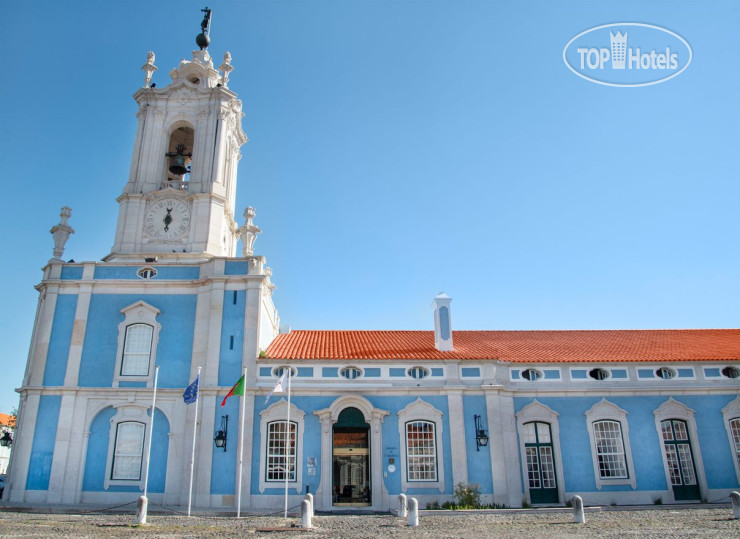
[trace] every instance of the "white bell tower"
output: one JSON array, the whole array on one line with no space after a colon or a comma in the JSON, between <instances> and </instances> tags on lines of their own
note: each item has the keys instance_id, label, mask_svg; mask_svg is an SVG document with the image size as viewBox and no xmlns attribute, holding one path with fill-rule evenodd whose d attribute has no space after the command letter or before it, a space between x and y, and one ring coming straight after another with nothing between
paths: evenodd
<instances>
[{"instance_id":1,"label":"white bell tower","mask_svg":"<svg viewBox=\"0 0 740 539\"><path fill-rule=\"evenodd\" d=\"M137 128L129 179L117 201L120 205L114 246L106 261L168 255L178 259L199 259L214 256L236 256L237 226L234 218L237 165L241 156L239 148L248 140L241 127L242 105L236 94L228 89L229 74L233 70L230 53L225 53L222 65L216 70L207 49L208 38L198 37L201 50L193 51L192 60L184 60L169 73L173 81L162 89L150 83L155 70L154 53L150 52L142 69L145 73L144 86L133 95L139 106Z\"/></svg>"}]
</instances>

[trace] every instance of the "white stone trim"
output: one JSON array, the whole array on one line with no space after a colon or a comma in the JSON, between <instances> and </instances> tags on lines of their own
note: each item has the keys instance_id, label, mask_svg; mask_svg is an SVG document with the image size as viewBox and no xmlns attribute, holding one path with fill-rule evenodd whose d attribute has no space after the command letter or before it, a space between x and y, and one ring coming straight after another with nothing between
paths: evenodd
<instances>
[{"instance_id":1,"label":"white stone trim","mask_svg":"<svg viewBox=\"0 0 740 539\"><path fill-rule=\"evenodd\" d=\"M443 426L442 419L443 413L419 397L416 401L412 402L397 413L398 417L399 441L402 446L400 450L401 466L401 489L404 493L411 488L438 488L440 493L444 492L445 488L444 466L445 468L444 451L442 440ZM437 476L437 481L408 481L407 452L408 445L406 437L406 423L419 420L432 422L435 426L435 433Z\"/></svg>"},{"instance_id":2,"label":"white stone trim","mask_svg":"<svg viewBox=\"0 0 740 539\"><path fill-rule=\"evenodd\" d=\"M636 487L636 481L629 436L629 425L627 421L627 412L604 398L595 404L585 413L590 442L595 484L599 491L604 485L622 485L629 484L634 490ZM608 479L603 479L600 475L595 436L592 423L603 420L610 420L619 422L621 431L627 469L628 478Z\"/></svg>"},{"instance_id":3,"label":"white stone trim","mask_svg":"<svg viewBox=\"0 0 740 539\"><path fill-rule=\"evenodd\" d=\"M537 422L546 423L550 425L552 447L553 445L554 461L558 494L558 502L562 504L565 500L565 490L559 431L558 413L535 399L525 406L516 414L517 420L517 431L519 434L520 461L524 467L527 461L526 457L525 442L522 434L524 423ZM531 499L529 491L529 484L526 471L523 467L523 477L524 495L531 504Z\"/></svg>"},{"instance_id":4,"label":"white stone trim","mask_svg":"<svg viewBox=\"0 0 740 539\"><path fill-rule=\"evenodd\" d=\"M654 411L656 431L660 445L666 479L668 504L675 502L664 442L662 436L661 422L670 419L676 419L685 421L688 429L689 439L698 485L700 489L700 495L704 497L707 491L707 484L699 443L694 411L683 404L670 397Z\"/></svg>"},{"instance_id":5,"label":"white stone trim","mask_svg":"<svg viewBox=\"0 0 740 539\"><path fill-rule=\"evenodd\" d=\"M267 425L272 422L285 420L287 416L287 400L282 399L260 412L260 465L259 490L261 494L268 488L284 488L285 481L265 481L266 465ZM288 480L289 487L299 493L302 489L303 447L303 438L305 422L305 413L291 402L290 407L290 422L297 424L296 435L296 472L294 480Z\"/></svg>"},{"instance_id":6,"label":"white stone trim","mask_svg":"<svg viewBox=\"0 0 740 539\"><path fill-rule=\"evenodd\" d=\"M740 458L737 452L730 425L730 420L737 418L740 418L740 394L735 399L728 403L722 410L724 427L725 427L728 437L728 441L730 445L731 453L738 483L740 484Z\"/></svg>"},{"instance_id":7,"label":"white stone trim","mask_svg":"<svg viewBox=\"0 0 740 539\"><path fill-rule=\"evenodd\" d=\"M113 387L119 387L121 382L147 382L147 387L152 387L156 357L159 333L161 329L161 325L156 321L156 317L160 314L160 310L153 306L141 300L121 309L121 313L125 316L125 320L118 325L118 339L114 374L113 379ZM149 363L148 374L144 376L121 375L126 333L126 329L130 326L136 324L147 324L153 327Z\"/></svg>"}]
</instances>

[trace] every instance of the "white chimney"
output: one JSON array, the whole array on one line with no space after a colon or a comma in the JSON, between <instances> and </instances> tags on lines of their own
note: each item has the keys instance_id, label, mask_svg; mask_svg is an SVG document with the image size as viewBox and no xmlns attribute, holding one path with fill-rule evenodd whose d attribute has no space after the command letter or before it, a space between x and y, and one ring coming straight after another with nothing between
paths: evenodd
<instances>
[{"instance_id":1,"label":"white chimney","mask_svg":"<svg viewBox=\"0 0 740 539\"><path fill-rule=\"evenodd\" d=\"M433 301L434 313L435 341L435 347L441 351L453 351L453 346L450 306L452 298L441 292Z\"/></svg>"}]
</instances>

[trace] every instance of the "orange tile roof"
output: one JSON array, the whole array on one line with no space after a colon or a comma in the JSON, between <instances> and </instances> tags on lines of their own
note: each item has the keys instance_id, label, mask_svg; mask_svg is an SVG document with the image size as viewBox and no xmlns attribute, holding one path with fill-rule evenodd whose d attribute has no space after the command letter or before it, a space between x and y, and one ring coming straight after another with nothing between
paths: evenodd
<instances>
[{"instance_id":1,"label":"orange tile roof","mask_svg":"<svg viewBox=\"0 0 740 539\"><path fill-rule=\"evenodd\" d=\"M532 363L710 361L740 361L740 329L709 329L705 330L597 330L553 331L453 331L454 351L440 352L434 347L434 333L430 331L385 331L297 330L278 335L265 352L268 358L278 360L395 360L458 359L465 360L492 359L516 363Z\"/></svg>"}]
</instances>

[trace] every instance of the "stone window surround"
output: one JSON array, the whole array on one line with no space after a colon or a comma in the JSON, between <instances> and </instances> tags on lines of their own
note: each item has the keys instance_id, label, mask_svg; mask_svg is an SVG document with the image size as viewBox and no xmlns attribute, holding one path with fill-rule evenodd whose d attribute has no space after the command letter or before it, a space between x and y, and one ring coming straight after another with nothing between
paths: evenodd
<instances>
[{"instance_id":1,"label":"stone window surround","mask_svg":"<svg viewBox=\"0 0 740 539\"><path fill-rule=\"evenodd\" d=\"M416 401L412 402L397 413L398 417L399 438L404 448L400 451L401 467L401 491L406 493L409 489L420 488L438 488L441 493L445 491L444 462L444 449L442 441L443 426L442 419L443 413L419 397ZM415 421L427 421L435 424L435 436L437 468L437 481L409 481L407 471L407 456L406 423Z\"/></svg>"},{"instance_id":2,"label":"stone window surround","mask_svg":"<svg viewBox=\"0 0 740 539\"><path fill-rule=\"evenodd\" d=\"M121 313L126 317L118 326L118 338L115 367L113 381L113 387L119 387L121 382L146 382L148 387L152 387L159 334L162 326L156 321L156 317L160 314L160 310L141 300L121 309ZM121 372L127 327L136 324L147 324L153 327L148 374L144 376L121 375Z\"/></svg>"},{"instance_id":3,"label":"stone window surround","mask_svg":"<svg viewBox=\"0 0 740 539\"><path fill-rule=\"evenodd\" d=\"M707 493L707 486L705 473L701 456L701 452L698 442L697 444L698 436L694 410L670 397L654 411L656 430L660 446L666 480L668 498L667 503L675 503L673 492L670 471L665 450L665 446L662 434L661 422L670 419L677 419L685 422L687 427L697 481L702 497Z\"/></svg>"},{"instance_id":4,"label":"stone window surround","mask_svg":"<svg viewBox=\"0 0 740 539\"><path fill-rule=\"evenodd\" d=\"M535 399L525 406L516 414L521 463L526 467L526 452L524 439L521 435L524 423L537 422L549 424L551 432L551 440L553 448L558 495L559 502L565 501L565 490L563 469L560 446L559 424L558 419L559 414ZM529 483L526 479L526 473L524 473L524 491L526 499L531 502L531 498L529 492Z\"/></svg>"},{"instance_id":5,"label":"stone window surround","mask_svg":"<svg viewBox=\"0 0 740 539\"><path fill-rule=\"evenodd\" d=\"M737 479L740 484L740 456L738 455L731 428L730 423L731 420L740 418L740 395L727 404L722 410L723 418L723 423L727 433ZM689 434L693 436L693 432Z\"/></svg>"},{"instance_id":6,"label":"stone window surround","mask_svg":"<svg viewBox=\"0 0 740 539\"><path fill-rule=\"evenodd\" d=\"M267 488L279 488L285 485L285 480L273 481L266 481L266 475L267 445L268 441L267 434L267 424L277 421L285 421L287 416L287 401L283 397L260 413L260 451L259 492L263 493ZM291 402L290 407L290 423L297 423L295 456L296 468L295 478L288 481L289 488L300 494L303 487L302 481L303 459L303 439L305 423L305 413Z\"/></svg>"},{"instance_id":7,"label":"stone window surround","mask_svg":"<svg viewBox=\"0 0 740 539\"><path fill-rule=\"evenodd\" d=\"M592 406L585 414L590 443L595 483L597 490L601 490L604 485L630 485L634 490L636 487L636 482L629 436L629 425L627 419L627 412L623 410L603 397L602 400ZM613 479L601 477L600 473L598 457L596 449L596 441L593 426L594 422L605 420L615 421L619 423L621 432L628 478L617 478Z\"/></svg>"}]
</instances>

